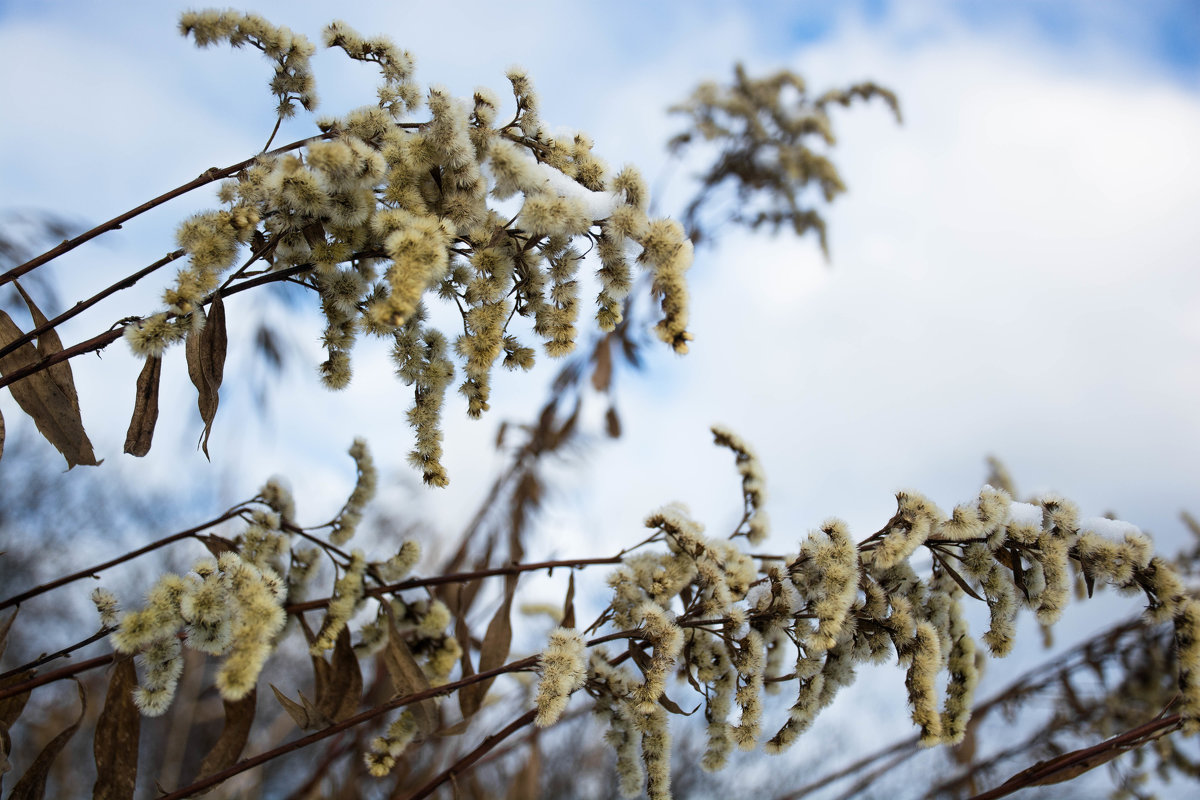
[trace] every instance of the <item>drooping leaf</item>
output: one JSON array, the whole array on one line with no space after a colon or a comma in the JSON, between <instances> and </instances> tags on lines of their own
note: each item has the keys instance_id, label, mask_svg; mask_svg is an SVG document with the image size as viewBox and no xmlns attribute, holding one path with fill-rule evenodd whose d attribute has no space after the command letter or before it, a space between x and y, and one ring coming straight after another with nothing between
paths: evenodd
<instances>
[{"instance_id":1,"label":"drooping leaf","mask_svg":"<svg viewBox=\"0 0 1200 800\"><path fill-rule=\"evenodd\" d=\"M336 641L323 689L317 696L317 710L333 722L339 722L351 716L356 712L361 701L363 682L360 666L351 645L349 629L344 627Z\"/></svg>"},{"instance_id":2,"label":"drooping leaf","mask_svg":"<svg viewBox=\"0 0 1200 800\"><path fill-rule=\"evenodd\" d=\"M10 728L19 718L30 696L30 691L0 699L0 725ZM31 669L10 676L0 683L0 689L19 684L33 677L36 671Z\"/></svg>"},{"instance_id":3,"label":"drooping leaf","mask_svg":"<svg viewBox=\"0 0 1200 800\"><path fill-rule=\"evenodd\" d=\"M0 724L0 791L2 791L3 785L3 776L10 771L12 767L8 757L11 752L12 746L11 736L6 725Z\"/></svg>"},{"instance_id":4,"label":"drooping leaf","mask_svg":"<svg viewBox=\"0 0 1200 800\"><path fill-rule=\"evenodd\" d=\"M198 392L197 406L205 426L201 438L200 445L206 457L210 457L207 446L219 401L219 391L223 378L223 370L227 348L227 337L225 315L223 302L219 295L211 303L206 322L200 330L189 332L185 345L186 358L189 375Z\"/></svg>"},{"instance_id":5,"label":"drooping leaf","mask_svg":"<svg viewBox=\"0 0 1200 800\"><path fill-rule=\"evenodd\" d=\"M605 416L605 430L607 435L612 439L620 438L622 431L622 426L620 418L615 406L610 406L607 410Z\"/></svg>"},{"instance_id":6,"label":"drooping leaf","mask_svg":"<svg viewBox=\"0 0 1200 800\"><path fill-rule=\"evenodd\" d=\"M572 629L576 627L574 600L575 592L574 570L571 570L569 577L569 582L564 604L564 609L560 625L564 628Z\"/></svg>"},{"instance_id":7,"label":"drooping leaf","mask_svg":"<svg viewBox=\"0 0 1200 800\"><path fill-rule=\"evenodd\" d=\"M6 650L8 634L19 611L19 606L13 609L13 611L0 625L0 657L3 656Z\"/></svg>"},{"instance_id":8,"label":"drooping leaf","mask_svg":"<svg viewBox=\"0 0 1200 800\"><path fill-rule=\"evenodd\" d=\"M389 634L388 643L383 652L384 661L397 696L406 696L429 689L430 685L426 676L415 660L406 643L397 629L393 620L389 617ZM427 735L436 729L438 724L438 713L433 700L425 700L408 706L408 710L414 715L420 733Z\"/></svg>"},{"instance_id":9,"label":"drooping leaf","mask_svg":"<svg viewBox=\"0 0 1200 800\"><path fill-rule=\"evenodd\" d=\"M256 690L252 688L249 693L238 701L224 701L225 723L219 738L202 762L196 780L221 771L237 762L248 739L256 711ZM216 786L198 793L206 793Z\"/></svg>"},{"instance_id":10,"label":"drooping leaf","mask_svg":"<svg viewBox=\"0 0 1200 800\"><path fill-rule=\"evenodd\" d=\"M161 357L148 357L136 382L135 405L125 441L124 452L139 457L145 456L149 452L159 411L158 404L162 361Z\"/></svg>"},{"instance_id":11,"label":"drooping leaf","mask_svg":"<svg viewBox=\"0 0 1200 800\"><path fill-rule=\"evenodd\" d=\"M128 800L133 797L137 778L141 715L133 701L133 691L137 686L137 677L132 658L123 658L116 663L108 685L104 707L95 725L93 748L97 777L93 790L93 800Z\"/></svg>"},{"instance_id":12,"label":"drooping leaf","mask_svg":"<svg viewBox=\"0 0 1200 800\"><path fill-rule=\"evenodd\" d=\"M4 445L6 434L4 419L1 411L0 414L0 458L3 458Z\"/></svg>"},{"instance_id":13,"label":"drooping leaf","mask_svg":"<svg viewBox=\"0 0 1200 800\"><path fill-rule=\"evenodd\" d=\"M272 684L270 684L275 696L285 710L301 729L306 731L320 729L326 727L331 723L328 716L320 712L315 704L301 691L299 692L300 702L294 701Z\"/></svg>"},{"instance_id":14,"label":"drooping leaf","mask_svg":"<svg viewBox=\"0 0 1200 800\"><path fill-rule=\"evenodd\" d=\"M50 740L14 787L8 800L40 800L44 797L47 778L53 763L79 728L84 718L87 708L86 695L82 684L76 681L80 702L80 713L74 723Z\"/></svg>"},{"instance_id":15,"label":"drooping leaf","mask_svg":"<svg viewBox=\"0 0 1200 800\"><path fill-rule=\"evenodd\" d=\"M504 665L509 653L512 635L511 620L511 608L517 583L517 575L508 575L506 579L504 599L490 622L481 645L478 670L482 673ZM459 703L465 717L471 716L479 709L494 678L490 678L464 687L460 691Z\"/></svg>"},{"instance_id":16,"label":"drooping leaf","mask_svg":"<svg viewBox=\"0 0 1200 800\"><path fill-rule=\"evenodd\" d=\"M967 595L982 602L986 602L977 591L974 590L962 575L957 572L942 555L935 550L930 549L942 569L943 569Z\"/></svg>"},{"instance_id":17,"label":"drooping leaf","mask_svg":"<svg viewBox=\"0 0 1200 800\"><path fill-rule=\"evenodd\" d=\"M611 334L603 337L597 344L593 353L593 359L595 366L591 376L591 382L594 389L599 392L604 392L610 389L612 373L612 357L610 343Z\"/></svg>"},{"instance_id":18,"label":"drooping leaf","mask_svg":"<svg viewBox=\"0 0 1200 800\"><path fill-rule=\"evenodd\" d=\"M32 374L10 385L9 389L18 404L34 421L39 431L65 458L70 469L79 464L98 465L92 446L83 427L77 395L68 362L62 362L54 367ZM43 356L32 344L26 343L0 359L0 374L7 375L40 361ZM10 344L25 335L4 310L0 310L0 347ZM45 333L38 346L47 340ZM51 346L46 344L45 349L52 350Z\"/></svg>"},{"instance_id":19,"label":"drooping leaf","mask_svg":"<svg viewBox=\"0 0 1200 800\"><path fill-rule=\"evenodd\" d=\"M683 716L692 716L704 703L699 704L689 712L684 711L664 693L659 696L658 701L661 706L671 714Z\"/></svg>"}]
</instances>

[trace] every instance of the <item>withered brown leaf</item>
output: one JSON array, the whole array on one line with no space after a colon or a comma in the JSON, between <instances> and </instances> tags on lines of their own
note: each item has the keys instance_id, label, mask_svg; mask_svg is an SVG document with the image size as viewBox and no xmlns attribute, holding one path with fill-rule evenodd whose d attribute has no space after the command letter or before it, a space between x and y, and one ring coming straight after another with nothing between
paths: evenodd
<instances>
[{"instance_id":1,"label":"withered brown leaf","mask_svg":"<svg viewBox=\"0 0 1200 800\"><path fill-rule=\"evenodd\" d=\"M246 696L236 701L224 701L225 723L219 738L204 759L195 780L197 780L221 771L236 763L248 739L256 711L256 690L252 689ZM215 786L196 794L207 793Z\"/></svg>"},{"instance_id":2,"label":"withered brown leaf","mask_svg":"<svg viewBox=\"0 0 1200 800\"><path fill-rule=\"evenodd\" d=\"M50 740L14 787L8 800L40 800L44 797L48 775L53 763L79 728L86 714L87 707L86 694L82 684L76 681L80 702L80 712L76 721Z\"/></svg>"},{"instance_id":3,"label":"withered brown leaf","mask_svg":"<svg viewBox=\"0 0 1200 800\"><path fill-rule=\"evenodd\" d=\"M189 332L184 345L189 376L198 391L197 405L205 426L199 443L206 457L210 458L208 450L208 442L219 401L219 391L222 381L227 348L227 337L225 313L222 299L218 294L211 303L205 325L198 331Z\"/></svg>"},{"instance_id":4,"label":"withered brown leaf","mask_svg":"<svg viewBox=\"0 0 1200 800\"><path fill-rule=\"evenodd\" d=\"M125 441L124 452L139 457L145 456L150 450L159 411L158 404L162 361L161 357L148 357L137 380L135 396L135 405Z\"/></svg>"},{"instance_id":5,"label":"withered brown leaf","mask_svg":"<svg viewBox=\"0 0 1200 800\"><path fill-rule=\"evenodd\" d=\"M39 431L65 458L70 469L79 464L98 465L92 446L83 427L78 400L69 364L62 362L54 366L23 378L10 385L9 389L18 404L34 421ZM51 331L40 336L38 348L28 342L0 359L0 374L8 375L62 349L57 336ZM20 339L24 334L7 313L0 309L0 348ZM34 314L35 320L42 315Z\"/></svg>"},{"instance_id":6,"label":"withered brown leaf","mask_svg":"<svg viewBox=\"0 0 1200 800\"><path fill-rule=\"evenodd\" d=\"M104 706L95 726L93 746L97 775L93 790L93 800L128 800L133 797L136 785L141 715L134 702L132 693L138 684L133 658L124 658L116 662L109 681Z\"/></svg>"},{"instance_id":7,"label":"withered brown leaf","mask_svg":"<svg viewBox=\"0 0 1200 800\"><path fill-rule=\"evenodd\" d=\"M517 582L517 576L509 574L506 578L505 595L503 601L490 622L481 645L478 667L478 672L485 672L504 665L508 656L512 639L511 616L511 608ZM494 678L490 678L464 687L460 691L459 702L464 718L470 717L478 711Z\"/></svg>"}]
</instances>

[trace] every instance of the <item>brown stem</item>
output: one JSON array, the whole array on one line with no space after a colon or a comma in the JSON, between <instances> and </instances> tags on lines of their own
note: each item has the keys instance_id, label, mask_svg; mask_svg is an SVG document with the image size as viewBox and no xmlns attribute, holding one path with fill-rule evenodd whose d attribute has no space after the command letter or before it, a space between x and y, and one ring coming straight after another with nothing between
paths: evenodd
<instances>
[{"instance_id":1,"label":"brown stem","mask_svg":"<svg viewBox=\"0 0 1200 800\"><path fill-rule=\"evenodd\" d=\"M113 284L89 298L75 304L72 308L22 336L0 349L0 359L49 330L74 317L116 292L133 286L137 281L186 254L186 250L178 249L135 273Z\"/></svg>"},{"instance_id":2,"label":"brown stem","mask_svg":"<svg viewBox=\"0 0 1200 800\"><path fill-rule=\"evenodd\" d=\"M586 559L575 559L518 564L481 570L429 577L411 579L370 589L364 595L371 597L376 597L410 589L453 583L461 583L482 578L505 575L514 575L529 571L550 570L557 568L577 568L595 565L620 563L621 556ZM330 597L314 600L290 604L284 608L289 613L299 613L326 607L330 601Z\"/></svg>"},{"instance_id":3,"label":"brown stem","mask_svg":"<svg viewBox=\"0 0 1200 800\"><path fill-rule=\"evenodd\" d=\"M0 602L0 610L19 604L33 597L87 577L94 577L96 573L136 558L170 544L194 536L200 532L237 516L243 509L239 506L215 518L190 529L167 536L143 547L113 559L38 586Z\"/></svg>"},{"instance_id":4,"label":"brown stem","mask_svg":"<svg viewBox=\"0 0 1200 800\"><path fill-rule=\"evenodd\" d=\"M228 768L201 779L172 793L160 796L156 800L182 800L250 769L371 720L392 710L456 691L468 685L503 674L532 668L537 662L537 656L519 660L498 668L482 672L461 680L425 690L392 700L301 738L238 762Z\"/></svg>"},{"instance_id":5,"label":"brown stem","mask_svg":"<svg viewBox=\"0 0 1200 800\"><path fill-rule=\"evenodd\" d=\"M1058 779L1068 779L1081 768L1085 771L1109 760L1122 752L1135 749L1171 732L1182 724L1182 717L1178 714L1163 716L1090 747L1073 751L1037 764L1013 776L1001 786L974 796L969 800L994 800L1031 786L1053 783ZM1058 777L1065 772L1066 778Z\"/></svg>"},{"instance_id":6,"label":"brown stem","mask_svg":"<svg viewBox=\"0 0 1200 800\"><path fill-rule=\"evenodd\" d=\"M531 723L536 715L536 709L530 709L518 717L500 731L486 737L479 746L409 796L406 800L421 800L427 797L445 782L465 772L491 750L514 733Z\"/></svg>"},{"instance_id":7,"label":"brown stem","mask_svg":"<svg viewBox=\"0 0 1200 800\"><path fill-rule=\"evenodd\" d=\"M56 659L68 656L73 652L99 640L109 635L116 628L104 627L100 631L85 639L63 648L53 653L43 655L36 659L6 672L0 675L0 682L14 675L19 674L27 670L34 669Z\"/></svg>"},{"instance_id":8,"label":"brown stem","mask_svg":"<svg viewBox=\"0 0 1200 800\"><path fill-rule=\"evenodd\" d=\"M102 234L120 228L123 223L170 200L213 182L230 176L253 164L260 157L256 156L221 169L211 168L192 180L107 221L71 239L65 240L55 247L0 275L0 286L10 282L68 252ZM329 134L319 134L279 147L269 153L273 155L297 149L312 141L328 138Z\"/></svg>"},{"instance_id":9,"label":"brown stem","mask_svg":"<svg viewBox=\"0 0 1200 800\"><path fill-rule=\"evenodd\" d=\"M104 655L59 669L0 690L0 700L26 693L43 685L67 678L71 678L80 673L109 664L118 657L115 653Z\"/></svg>"}]
</instances>

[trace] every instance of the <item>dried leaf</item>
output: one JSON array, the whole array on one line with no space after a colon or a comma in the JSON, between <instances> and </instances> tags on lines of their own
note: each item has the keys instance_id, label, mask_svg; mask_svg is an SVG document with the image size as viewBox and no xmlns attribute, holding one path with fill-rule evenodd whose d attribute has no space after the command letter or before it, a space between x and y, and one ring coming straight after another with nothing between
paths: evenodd
<instances>
[{"instance_id":1,"label":"dried leaf","mask_svg":"<svg viewBox=\"0 0 1200 800\"><path fill-rule=\"evenodd\" d=\"M206 534L197 537L215 558L219 558L224 552L238 552L238 548L229 540L215 534Z\"/></svg>"},{"instance_id":2,"label":"dried leaf","mask_svg":"<svg viewBox=\"0 0 1200 800\"><path fill-rule=\"evenodd\" d=\"M225 723L219 738L205 757L196 776L197 780L221 771L237 762L247 742L256 711L256 690L252 688L249 693L238 701L224 701ZM216 786L196 794L205 794Z\"/></svg>"},{"instance_id":3,"label":"dried leaf","mask_svg":"<svg viewBox=\"0 0 1200 800\"><path fill-rule=\"evenodd\" d=\"M343 628L336 641L322 690L317 693L317 711L334 722L339 722L351 716L357 711L362 695L363 681L360 667L350 642L349 628Z\"/></svg>"},{"instance_id":4,"label":"dried leaf","mask_svg":"<svg viewBox=\"0 0 1200 800\"><path fill-rule=\"evenodd\" d=\"M0 458L3 458L4 444L6 436L5 424L2 412L0 412Z\"/></svg>"},{"instance_id":5,"label":"dried leaf","mask_svg":"<svg viewBox=\"0 0 1200 800\"><path fill-rule=\"evenodd\" d=\"M44 796L49 771L58 756L79 728L86 714L87 705L85 692L82 684L76 681L80 702L80 713L75 722L52 739L38 755L25 773L17 783L9 796L9 800L41 800Z\"/></svg>"},{"instance_id":6,"label":"dried leaf","mask_svg":"<svg viewBox=\"0 0 1200 800\"><path fill-rule=\"evenodd\" d=\"M0 725L10 728L19 718L30 696L30 691L0 699ZM13 675L0 682L0 689L16 685L30 679L36 674L36 670L30 669Z\"/></svg>"},{"instance_id":7,"label":"dried leaf","mask_svg":"<svg viewBox=\"0 0 1200 800\"><path fill-rule=\"evenodd\" d=\"M12 625L19 610L18 605L2 624L0 622L0 658L5 652L7 644L7 637Z\"/></svg>"},{"instance_id":8,"label":"dried leaf","mask_svg":"<svg viewBox=\"0 0 1200 800\"><path fill-rule=\"evenodd\" d=\"M571 570L569 577L569 582L564 604L564 609L561 622L560 623L561 627L571 629L575 628L576 624L574 601L575 591L574 570Z\"/></svg>"},{"instance_id":9,"label":"dried leaf","mask_svg":"<svg viewBox=\"0 0 1200 800\"><path fill-rule=\"evenodd\" d=\"M17 403L34 421L39 431L65 458L70 469L79 464L99 465L83 426L78 400L69 364L63 362L10 384L9 389ZM37 348L27 343L0 359L0 374L7 375L39 361L43 356L41 350L53 351L50 341L57 341L57 336L47 339L49 332L41 337ZM8 345L25 335L4 310L0 310L0 347Z\"/></svg>"},{"instance_id":10,"label":"dried leaf","mask_svg":"<svg viewBox=\"0 0 1200 800\"><path fill-rule=\"evenodd\" d=\"M1020 554L1015 548L1010 548L1011 551L1010 560L1014 583L1016 587L1020 590L1026 600L1030 600L1030 594L1025 581L1025 575Z\"/></svg>"},{"instance_id":11,"label":"dried leaf","mask_svg":"<svg viewBox=\"0 0 1200 800\"><path fill-rule=\"evenodd\" d=\"M300 728L305 731L320 729L328 726L330 722L328 716L319 711L316 705L304 695L302 691L299 692L300 702L293 701L272 684L270 684L275 696L284 709Z\"/></svg>"},{"instance_id":12,"label":"dried leaf","mask_svg":"<svg viewBox=\"0 0 1200 800\"><path fill-rule=\"evenodd\" d=\"M935 550L930 549L937 561L946 572L967 595L981 602L986 602L969 584L957 571L952 568L947 560L939 553Z\"/></svg>"},{"instance_id":13,"label":"dried leaf","mask_svg":"<svg viewBox=\"0 0 1200 800\"><path fill-rule=\"evenodd\" d=\"M8 757L11 752L12 746L12 741L7 726L0 724L0 791L2 791L3 785L3 776L10 771L12 767Z\"/></svg>"},{"instance_id":14,"label":"dried leaf","mask_svg":"<svg viewBox=\"0 0 1200 800\"><path fill-rule=\"evenodd\" d=\"M688 716L694 715L703 703L699 704L689 712L684 711L664 693L659 696L658 701L661 706L670 713L675 715Z\"/></svg>"},{"instance_id":15,"label":"dried leaf","mask_svg":"<svg viewBox=\"0 0 1200 800\"><path fill-rule=\"evenodd\" d=\"M620 438L622 431L622 427L619 414L614 406L610 406L606 412L605 417L605 430L607 435L611 438Z\"/></svg>"},{"instance_id":16,"label":"dried leaf","mask_svg":"<svg viewBox=\"0 0 1200 800\"><path fill-rule=\"evenodd\" d=\"M540 749L535 742L531 747L529 756L524 764L512 779L507 795L505 800L525 800L529 798L537 798L540 794L541 756Z\"/></svg>"},{"instance_id":17,"label":"dried leaf","mask_svg":"<svg viewBox=\"0 0 1200 800\"><path fill-rule=\"evenodd\" d=\"M93 790L93 800L126 800L133 797L137 778L141 715L133 700L133 691L138 685L133 658L123 658L116 663L109 681L104 707L95 725L93 748L97 777Z\"/></svg>"},{"instance_id":18,"label":"dried leaf","mask_svg":"<svg viewBox=\"0 0 1200 800\"><path fill-rule=\"evenodd\" d=\"M205 456L209 459L208 442L219 401L219 391L223 378L223 370L227 348L227 337L225 315L223 302L218 294L211 304L204 327L197 331L189 332L185 345L186 357L189 375L198 392L197 406L205 425L200 444Z\"/></svg>"},{"instance_id":19,"label":"dried leaf","mask_svg":"<svg viewBox=\"0 0 1200 800\"><path fill-rule=\"evenodd\" d=\"M599 392L604 392L610 389L612 373L612 359L610 343L610 335L605 335L597 344L593 354L595 366L591 376L591 382L594 389Z\"/></svg>"},{"instance_id":20,"label":"dried leaf","mask_svg":"<svg viewBox=\"0 0 1200 800\"><path fill-rule=\"evenodd\" d=\"M135 404L124 447L124 452L139 457L145 456L149 452L158 416L158 400L162 361L161 357L149 357L146 362L136 382Z\"/></svg>"},{"instance_id":21,"label":"dried leaf","mask_svg":"<svg viewBox=\"0 0 1200 800\"><path fill-rule=\"evenodd\" d=\"M383 651L383 657L397 695L402 697L429 689L430 685L426 676L416 661L404 640L389 616L389 639L387 647ZM418 726L418 730L427 735L438 727L438 713L434 702L431 698L408 706L409 711L414 715Z\"/></svg>"},{"instance_id":22,"label":"dried leaf","mask_svg":"<svg viewBox=\"0 0 1200 800\"><path fill-rule=\"evenodd\" d=\"M505 595L503 601L490 622L480 648L479 672L485 672L504 665L508 657L512 637L511 618L511 608L517 583L517 576L510 575L506 577ZM462 687L459 700L464 717L469 717L478 711L494 678Z\"/></svg>"}]
</instances>

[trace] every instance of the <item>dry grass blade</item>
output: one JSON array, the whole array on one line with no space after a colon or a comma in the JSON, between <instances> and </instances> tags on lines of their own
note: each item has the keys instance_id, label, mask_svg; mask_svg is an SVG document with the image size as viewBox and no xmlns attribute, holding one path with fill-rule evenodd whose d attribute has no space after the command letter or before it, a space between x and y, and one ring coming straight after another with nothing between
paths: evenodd
<instances>
[{"instance_id":1,"label":"dry grass blade","mask_svg":"<svg viewBox=\"0 0 1200 800\"><path fill-rule=\"evenodd\" d=\"M212 302L204 327L187 335L185 350L189 376L198 391L197 405L205 426L199 443L205 455L209 459L208 442L219 401L219 391L223 378L223 371L227 348L227 334L223 301L218 294Z\"/></svg>"},{"instance_id":2,"label":"dry grass blade","mask_svg":"<svg viewBox=\"0 0 1200 800\"><path fill-rule=\"evenodd\" d=\"M87 707L86 696L83 686L76 680L80 701L80 713L75 722L56 736L45 746L25 773L17 783L9 796L9 800L40 800L44 797L47 778L54 761L80 727L86 714Z\"/></svg>"},{"instance_id":3,"label":"dry grass blade","mask_svg":"<svg viewBox=\"0 0 1200 800\"><path fill-rule=\"evenodd\" d=\"M65 457L69 469L79 464L98 465L92 446L83 427L78 400L69 365L65 361L51 368L35 373L11 384L9 388L18 405L33 419L39 431ZM37 348L27 343L0 359L0 373L6 376L40 361L44 356L38 350L51 347L44 333ZM7 313L0 311L0 347L15 341L24 334Z\"/></svg>"},{"instance_id":4,"label":"dry grass blade","mask_svg":"<svg viewBox=\"0 0 1200 800\"><path fill-rule=\"evenodd\" d=\"M158 404L162 361L161 357L151 357L146 359L145 364L137 380L134 409L124 445L124 452L139 457L145 456L150 450L159 409Z\"/></svg>"},{"instance_id":5,"label":"dry grass blade","mask_svg":"<svg viewBox=\"0 0 1200 800\"><path fill-rule=\"evenodd\" d=\"M237 762L247 742L256 711L256 691L253 690L239 701L224 701L225 724L217 741L204 759L197 776L197 780L224 770ZM207 789L197 793L197 795L205 793Z\"/></svg>"},{"instance_id":6,"label":"dry grass blade","mask_svg":"<svg viewBox=\"0 0 1200 800\"><path fill-rule=\"evenodd\" d=\"M478 672L484 672L497 668L504 664L508 656L512 639L511 616L511 609L517 583L517 575L506 576L505 596L502 603L490 622L481 645ZM489 679L464 687L460 692L459 702L465 719L471 716L480 708L493 679Z\"/></svg>"},{"instance_id":7,"label":"dry grass blade","mask_svg":"<svg viewBox=\"0 0 1200 800\"><path fill-rule=\"evenodd\" d=\"M132 657L116 662L108 687L104 707L96 723L94 735L93 748L97 777L93 790L93 800L128 800L134 796L137 778L141 715L134 702L132 693L138 683Z\"/></svg>"}]
</instances>

